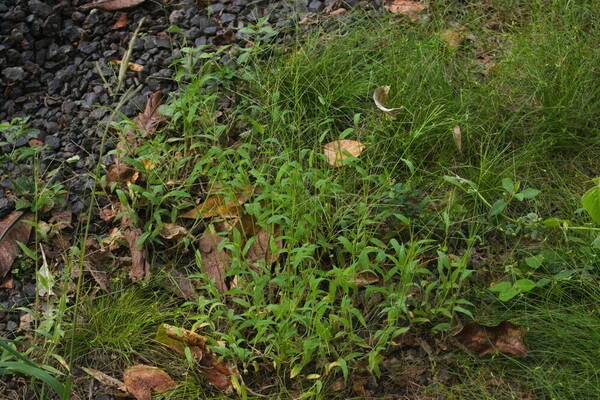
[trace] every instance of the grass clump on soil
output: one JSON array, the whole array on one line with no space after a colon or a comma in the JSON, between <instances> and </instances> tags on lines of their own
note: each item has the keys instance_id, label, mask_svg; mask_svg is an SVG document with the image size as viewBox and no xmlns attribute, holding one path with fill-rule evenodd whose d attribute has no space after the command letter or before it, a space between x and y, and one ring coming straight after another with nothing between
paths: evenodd
<instances>
[{"instance_id":1,"label":"grass clump on soil","mask_svg":"<svg viewBox=\"0 0 600 400\"><path fill-rule=\"evenodd\" d=\"M437 2L429 7L429 22L416 24L406 19L364 17L338 31L311 35L286 48L270 48L270 57L236 70L207 61L178 95L162 108L169 125L139 146L127 161L146 178L115 191L121 203L137 211L145 247L153 252L153 263L167 270L185 267L199 283L199 296L165 312L164 294L129 288L81 302L78 319L66 337L74 346L70 359L85 366L109 368L144 358L172 369L185 383L163 396L170 399L206 396L207 384L184 357L172 360L157 351L151 337L162 321L186 328L202 328L214 352L237 365L250 398L336 398L402 396L409 398L597 398L600 385L597 347L600 324L598 312L598 229L580 209L580 196L600 173L596 164L600 110L598 27L600 13L591 2L527 2L514 0L493 4ZM211 191L231 196L253 186L254 194L243 206L243 213L254 221L252 230L263 229L274 236L267 244L277 257L276 263L249 264L250 232L236 227L224 235L219 248L228 250L227 293L220 293L204 272L198 237L222 222L218 218L192 220L183 239L171 243L159 234L166 223L181 223L177 216ZM508 319L526 329L527 358L496 355L480 359L461 351L450 338L456 327L472 318L492 324ZM360 140L367 150L336 168L327 165L322 145L338 139ZM401 108L392 119L373 106L372 93L380 85L392 86L387 105ZM449 48L439 33L452 27L464 38L459 49ZM458 151L451 131L460 126L462 151ZM500 293L497 284L504 282L507 289Z\"/></svg>"}]
</instances>

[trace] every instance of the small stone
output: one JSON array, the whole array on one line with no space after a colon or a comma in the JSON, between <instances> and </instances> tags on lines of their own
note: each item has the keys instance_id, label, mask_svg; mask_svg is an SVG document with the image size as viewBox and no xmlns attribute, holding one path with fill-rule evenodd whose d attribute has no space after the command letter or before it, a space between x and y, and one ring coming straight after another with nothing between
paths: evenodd
<instances>
[{"instance_id":1,"label":"small stone","mask_svg":"<svg viewBox=\"0 0 600 400\"><path fill-rule=\"evenodd\" d=\"M14 321L8 321L6 325L6 330L10 332L13 332L17 330L18 328L18 324Z\"/></svg>"},{"instance_id":2,"label":"small stone","mask_svg":"<svg viewBox=\"0 0 600 400\"><path fill-rule=\"evenodd\" d=\"M35 284L31 283L26 283L23 288L24 294L28 297L35 297L36 293Z\"/></svg>"},{"instance_id":3,"label":"small stone","mask_svg":"<svg viewBox=\"0 0 600 400\"><path fill-rule=\"evenodd\" d=\"M37 16L45 18L51 15L53 11L51 6L48 5L38 0L30 0L28 3L29 8L31 12Z\"/></svg>"},{"instance_id":4,"label":"small stone","mask_svg":"<svg viewBox=\"0 0 600 400\"><path fill-rule=\"evenodd\" d=\"M314 12L320 12L323 6L323 2L319 0L314 0L312 1L311 1L308 7L309 11Z\"/></svg>"},{"instance_id":5,"label":"small stone","mask_svg":"<svg viewBox=\"0 0 600 400\"><path fill-rule=\"evenodd\" d=\"M21 67L9 67L2 70L2 75L7 79L11 81L20 81L24 79L25 73L24 69Z\"/></svg>"},{"instance_id":6,"label":"small stone","mask_svg":"<svg viewBox=\"0 0 600 400\"><path fill-rule=\"evenodd\" d=\"M223 24L228 23L234 21L236 18L235 14L223 13L220 19Z\"/></svg>"},{"instance_id":7,"label":"small stone","mask_svg":"<svg viewBox=\"0 0 600 400\"><path fill-rule=\"evenodd\" d=\"M61 141L60 140L57 136L52 135L45 137L45 144L49 146L52 149L56 149L60 148Z\"/></svg>"},{"instance_id":8,"label":"small stone","mask_svg":"<svg viewBox=\"0 0 600 400\"><path fill-rule=\"evenodd\" d=\"M177 25L182 22L183 22L185 15L184 11L181 9L177 9L172 12L169 16L169 22L173 25Z\"/></svg>"}]
</instances>

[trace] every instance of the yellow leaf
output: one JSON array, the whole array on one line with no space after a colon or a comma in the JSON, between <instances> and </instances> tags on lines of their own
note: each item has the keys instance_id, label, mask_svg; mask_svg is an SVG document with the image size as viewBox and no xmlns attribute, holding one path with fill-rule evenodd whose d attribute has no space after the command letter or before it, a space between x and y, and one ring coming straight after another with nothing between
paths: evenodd
<instances>
[{"instance_id":1,"label":"yellow leaf","mask_svg":"<svg viewBox=\"0 0 600 400\"><path fill-rule=\"evenodd\" d=\"M128 62L128 68L133 71L138 72L142 71L144 68L144 66L132 62ZM120 65L122 62L122 60L110 60L109 63L115 65Z\"/></svg>"},{"instance_id":2,"label":"yellow leaf","mask_svg":"<svg viewBox=\"0 0 600 400\"><path fill-rule=\"evenodd\" d=\"M327 158L328 162L331 166L338 167L343 165L342 161L350 157L358 157L362 153L365 148L365 145L358 141L350 140L337 140L324 145L323 151Z\"/></svg>"}]
</instances>

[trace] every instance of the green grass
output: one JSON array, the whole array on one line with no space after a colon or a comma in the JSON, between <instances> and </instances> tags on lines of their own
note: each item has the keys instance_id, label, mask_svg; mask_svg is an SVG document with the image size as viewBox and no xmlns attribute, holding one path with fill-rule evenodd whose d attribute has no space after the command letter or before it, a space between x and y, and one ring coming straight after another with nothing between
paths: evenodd
<instances>
[{"instance_id":1,"label":"green grass","mask_svg":"<svg viewBox=\"0 0 600 400\"><path fill-rule=\"evenodd\" d=\"M481 2L432 1L428 23L414 24L403 18L353 14L354 24L302 36L292 46L257 45L251 62L232 69L210 60L196 66L190 82L163 108L169 125L139 146L128 161L146 177L128 188L105 188L105 195L117 198L136 212L156 269L185 268L201 281L198 300L177 304L153 283L142 289L128 287L94 298L81 297L77 321L71 321L63 341L75 344L66 358L78 365L114 371L140 361L163 366L184 384L162 398L181 399L218 394L184 359L166 355L151 338L161 321L187 328L194 326L209 337L213 350L238 366L250 398L362 398L351 386L359 376L371 375L379 384L368 387L373 397L430 395L452 399L561 399L600 398L598 247L592 244L599 231L580 209L580 198L600 171L596 162L600 141L600 86L599 11L593 2L504 0L486 6ZM229 196L251 184L257 193L243 208L263 229L280 228L284 245L276 263L257 272L247 265L247 232L233 231L222 244L233 256L228 274L237 281L227 294L220 294L202 271L196 239L214 220L196 220L186 225L191 234L177 243L160 238L160 228L167 222L185 223L176 217L217 185ZM478 359L456 346L451 337L458 325L471 319L494 324L508 318L526 329L527 358L514 358L502 355ZM321 146L342 138L358 140L367 145L364 153L336 169L327 165ZM398 384L393 360L414 361L433 378L409 387ZM529 279L537 286L503 303L489 289L491 283ZM375 87L390 84L389 107L402 107L393 120L377 109L371 100ZM503 188L504 177L542 193L521 202ZM461 48L449 50L438 33L458 24L464 28ZM431 361L420 345L401 347L409 332L435 347ZM461 127L463 153L457 151L451 134L455 124ZM363 288L355 283L356 277L367 272L379 279ZM499 215L490 215L490 206L504 200L507 206ZM195 65L190 59L176 67L182 77ZM486 55L495 65L487 71L477 61ZM542 264L535 269L524 260L540 255ZM569 221L559 226L543 223L550 217ZM224 108L225 97L235 105Z\"/></svg>"}]
</instances>

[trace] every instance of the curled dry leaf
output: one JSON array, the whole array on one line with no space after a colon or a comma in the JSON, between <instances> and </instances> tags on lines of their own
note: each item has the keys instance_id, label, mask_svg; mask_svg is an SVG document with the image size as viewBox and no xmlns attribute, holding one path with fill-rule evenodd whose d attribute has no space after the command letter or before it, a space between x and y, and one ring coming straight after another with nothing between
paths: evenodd
<instances>
[{"instance_id":1,"label":"curled dry leaf","mask_svg":"<svg viewBox=\"0 0 600 400\"><path fill-rule=\"evenodd\" d=\"M219 243L225 239L218 234L206 231L199 240L199 248L202 258L202 269L215 283L216 288L222 293L227 292L226 273L230 265L230 257L226 250L218 248Z\"/></svg>"},{"instance_id":2,"label":"curled dry leaf","mask_svg":"<svg viewBox=\"0 0 600 400\"><path fill-rule=\"evenodd\" d=\"M132 266L129 273L130 279L134 282L149 278L150 273L150 266L147 260L146 252L143 246L137 243L142 234L142 230L136 227L132 220L131 216L125 215L121 220L121 227L120 229L123 236L127 242L130 250L132 261Z\"/></svg>"},{"instance_id":3,"label":"curled dry leaf","mask_svg":"<svg viewBox=\"0 0 600 400\"><path fill-rule=\"evenodd\" d=\"M458 151L462 154L462 136L461 129L459 125L455 125L452 132L454 142L456 147Z\"/></svg>"},{"instance_id":4,"label":"curled dry leaf","mask_svg":"<svg viewBox=\"0 0 600 400\"><path fill-rule=\"evenodd\" d=\"M128 69L133 70L131 71L139 72L143 70L144 68L144 66L132 62L128 62L127 65ZM122 61L123 60L110 60L109 63L115 65L121 65Z\"/></svg>"},{"instance_id":5,"label":"curled dry leaf","mask_svg":"<svg viewBox=\"0 0 600 400\"><path fill-rule=\"evenodd\" d=\"M177 386L171 377L165 372L158 368L141 364L127 368L124 372L124 383L127 390L130 394L138 400L151 400L153 391L155 392L162 393L172 389Z\"/></svg>"},{"instance_id":6,"label":"curled dry leaf","mask_svg":"<svg viewBox=\"0 0 600 400\"><path fill-rule=\"evenodd\" d=\"M452 29L446 29L440 33L440 37L446 44L450 49L457 49L460 45L462 41L462 36L460 32L456 30Z\"/></svg>"},{"instance_id":7,"label":"curled dry leaf","mask_svg":"<svg viewBox=\"0 0 600 400\"><path fill-rule=\"evenodd\" d=\"M33 138L28 141L28 144L32 147L39 147L44 146L44 142L38 139Z\"/></svg>"},{"instance_id":8,"label":"curled dry leaf","mask_svg":"<svg viewBox=\"0 0 600 400\"><path fill-rule=\"evenodd\" d=\"M271 247L271 237L280 237L280 229L276 227L273 235L266 230L261 228L256 234L254 242L251 245L247 254L247 260L250 266L251 267L258 272L261 271L261 264L268 266L272 265L279 257L279 251L274 252ZM277 250L282 250L282 239L277 240L274 240L274 244Z\"/></svg>"},{"instance_id":9,"label":"curled dry leaf","mask_svg":"<svg viewBox=\"0 0 600 400\"><path fill-rule=\"evenodd\" d=\"M527 350L523 342L523 332L521 328L505 320L496 326L483 326L476 322L470 322L454 337L466 348L479 356L483 356L497 352L521 356L526 355Z\"/></svg>"},{"instance_id":10,"label":"curled dry leaf","mask_svg":"<svg viewBox=\"0 0 600 400\"><path fill-rule=\"evenodd\" d=\"M22 211L15 211L10 214L0 221L0 278L4 278L9 271L16 257L21 252L17 242L26 244L29 238L32 226L26 222L33 219L31 214L24 215Z\"/></svg>"},{"instance_id":11,"label":"curled dry leaf","mask_svg":"<svg viewBox=\"0 0 600 400\"><path fill-rule=\"evenodd\" d=\"M343 8L339 8L335 10L334 10L329 13L329 15L334 16L336 16L344 14L347 12L347 9Z\"/></svg>"},{"instance_id":12,"label":"curled dry leaf","mask_svg":"<svg viewBox=\"0 0 600 400\"><path fill-rule=\"evenodd\" d=\"M159 233L160 237L167 239L177 239L184 236L188 233L187 229L181 226L171 223L165 223Z\"/></svg>"},{"instance_id":13,"label":"curled dry leaf","mask_svg":"<svg viewBox=\"0 0 600 400\"><path fill-rule=\"evenodd\" d=\"M362 153L366 146L360 142L352 140L344 140L337 140L324 145L323 150L327 158L328 162L331 166L338 167L344 165L343 160L344 160L350 157L358 157Z\"/></svg>"},{"instance_id":14,"label":"curled dry leaf","mask_svg":"<svg viewBox=\"0 0 600 400\"><path fill-rule=\"evenodd\" d=\"M202 372L210 383L219 389L226 393L232 392L233 388L231 377L237 375L237 371L227 363L218 359L217 355L206 346L207 340L205 337L191 331L166 324L162 324L158 329L155 340L165 346L182 355L185 355L185 348L188 347L195 359L199 362Z\"/></svg>"},{"instance_id":15,"label":"curled dry leaf","mask_svg":"<svg viewBox=\"0 0 600 400\"><path fill-rule=\"evenodd\" d=\"M82 367L81 369L99 382L104 386L112 389L116 389L122 392L127 392L127 388L123 382L104 373L95 369Z\"/></svg>"},{"instance_id":16,"label":"curled dry leaf","mask_svg":"<svg viewBox=\"0 0 600 400\"><path fill-rule=\"evenodd\" d=\"M112 220L113 220L117 213L116 212L112 204L110 204L99 210L99 216L102 221L108 222Z\"/></svg>"},{"instance_id":17,"label":"curled dry leaf","mask_svg":"<svg viewBox=\"0 0 600 400\"><path fill-rule=\"evenodd\" d=\"M130 21L128 14L124 12L125 13L120 13L118 20L115 23L111 28L112 30L116 30L126 26L129 25Z\"/></svg>"},{"instance_id":18,"label":"curled dry leaf","mask_svg":"<svg viewBox=\"0 0 600 400\"><path fill-rule=\"evenodd\" d=\"M102 0L97 2L81 5L80 8L98 8L111 11L114 10L118 10L136 6L144 2L146 0Z\"/></svg>"},{"instance_id":19,"label":"curled dry leaf","mask_svg":"<svg viewBox=\"0 0 600 400\"><path fill-rule=\"evenodd\" d=\"M214 38L213 39L213 44L216 46L222 46L227 45L233 43L235 39L235 35L234 31L230 30L226 30L224 31L216 34Z\"/></svg>"},{"instance_id":20,"label":"curled dry leaf","mask_svg":"<svg viewBox=\"0 0 600 400\"><path fill-rule=\"evenodd\" d=\"M127 185L136 183L140 175L141 174L128 164L123 162L117 161L116 163L112 164L108 167L107 180L108 184L114 183L127 184Z\"/></svg>"},{"instance_id":21,"label":"curled dry leaf","mask_svg":"<svg viewBox=\"0 0 600 400\"><path fill-rule=\"evenodd\" d=\"M390 4L384 7L389 11L396 14L400 14L408 16L412 21L416 21L418 19L417 14L422 11L428 7L426 4L414 1L398 0L393 0Z\"/></svg>"},{"instance_id":22,"label":"curled dry leaf","mask_svg":"<svg viewBox=\"0 0 600 400\"><path fill-rule=\"evenodd\" d=\"M401 109L402 108L388 108L384 106L385 101L386 102L389 92L391 88L390 86L381 86L376 88L373 95L373 99L378 109L384 112L393 117L393 113Z\"/></svg>"},{"instance_id":23,"label":"curled dry leaf","mask_svg":"<svg viewBox=\"0 0 600 400\"><path fill-rule=\"evenodd\" d=\"M363 287L379 282L379 277L374 273L370 271L363 271L357 274L356 274L352 281L355 284L359 287Z\"/></svg>"},{"instance_id":24,"label":"curled dry leaf","mask_svg":"<svg viewBox=\"0 0 600 400\"><path fill-rule=\"evenodd\" d=\"M50 218L49 222L52 226L50 231L51 235L55 235L59 233L64 229L71 228L72 216L72 211L66 210L55 214Z\"/></svg>"},{"instance_id":25,"label":"curled dry leaf","mask_svg":"<svg viewBox=\"0 0 600 400\"><path fill-rule=\"evenodd\" d=\"M84 261L84 269L91 274L93 278L103 291L108 291L110 284L109 276L106 270L111 262L111 257L109 252L101 248L100 244L96 238L89 238L86 242L86 253ZM78 269L74 267L73 272L77 274ZM74 279L78 275L71 274Z\"/></svg>"},{"instance_id":26,"label":"curled dry leaf","mask_svg":"<svg viewBox=\"0 0 600 400\"><path fill-rule=\"evenodd\" d=\"M239 192L235 194L235 200L232 200L224 194L219 194L211 195L203 202L191 210L181 215L181 218L195 219L217 217L227 218L238 217L241 213L242 209L241 205L247 202L253 195L253 188L250 186L246 186Z\"/></svg>"}]
</instances>

